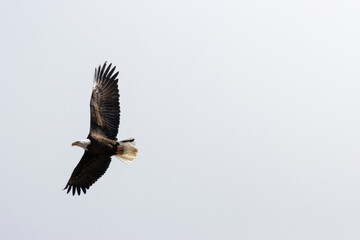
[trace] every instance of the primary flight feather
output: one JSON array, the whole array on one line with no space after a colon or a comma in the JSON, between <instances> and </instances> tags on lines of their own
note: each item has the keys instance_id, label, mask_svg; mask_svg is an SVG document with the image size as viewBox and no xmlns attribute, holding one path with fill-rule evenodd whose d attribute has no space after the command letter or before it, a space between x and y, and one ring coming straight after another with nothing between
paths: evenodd
<instances>
[{"instance_id":1,"label":"primary flight feather","mask_svg":"<svg viewBox=\"0 0 360 240\"><path fill-rule=\"evenodd\" d=\"M68 194L71 190L73 195L77 192L79 196L82 190L85 194L88 188L101 177L107 170L111 161L111 156L115 156L124 162L127 163L135 159L138 151L133 138L120 141L117 138L120 114L118 82L118 72L114 73L116 67L111 68L111 63L108 67L106 62L95 70L94 81L91 98L90 105L91 120L90 121L90 131L88 137L84 140L76 141L71 145L82 147L85 151L80 161L73 171L69 180L64 189L67 189Z\"/></svg>"}]
</instances>

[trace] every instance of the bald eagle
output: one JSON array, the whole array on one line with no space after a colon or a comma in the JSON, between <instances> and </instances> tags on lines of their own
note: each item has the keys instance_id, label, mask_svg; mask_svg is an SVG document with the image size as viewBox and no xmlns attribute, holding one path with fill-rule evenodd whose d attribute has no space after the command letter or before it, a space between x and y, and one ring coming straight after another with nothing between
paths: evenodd
<instances>
[{"instance_id":1,"label":"bald eagle","mask_svg":"<svg viewBox=\"0 0 360 240\"><path fill-rule=\"evenodd\" d=\"M85 195L87 189L93 184L105 173L108 168L111 161L111 156L115 156L124 162L128 163L134 160L138 151L133 138L120 141L117 140L120 113L119 100L119 94L117 82L118 71L114 75L115 67L111 68L112 63L108 67L106 62L95 70L94 80L90 104L90 111L91 115L90 124L90 132L86 139L74 142L71 146L78 146L84 148L85 151L80 161L73 171L69 180L65 188L68 194L72 190L73 195L77 192L79 196L82 190Z\"/></svg>"}]
</instances>

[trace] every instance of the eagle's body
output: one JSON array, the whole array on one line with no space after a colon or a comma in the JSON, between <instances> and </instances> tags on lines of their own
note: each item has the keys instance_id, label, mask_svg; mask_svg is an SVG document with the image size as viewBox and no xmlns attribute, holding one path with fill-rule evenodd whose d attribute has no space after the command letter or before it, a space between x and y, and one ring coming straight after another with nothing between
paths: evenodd
<instances>
[{"instance_id":1,"label":"eagle's body","mask_svg":"<svg viewBox=\"0 0 360 240\"><path fill-rule=\"evenodd\" d=\"M72 145L84 148L85 152L83 156L73 172L65 188L68 194L72 190L73 196L76 192L80 195L81 190L85 193L90 186L105 173L111 161L111 156L115 155L121 160L127 163L135 159L138 150L134 146L134 139L129 139L121 141L117 140L120 113L118 88L117 84L118 80L117 78L118 72L114 74L115 67L111 69L111 63L106 69L106 61L103 66L99 66L95 71L94 82L90 105L91 117L90 132L87 139L74 142Z\"/></svg>"}]
</instances>

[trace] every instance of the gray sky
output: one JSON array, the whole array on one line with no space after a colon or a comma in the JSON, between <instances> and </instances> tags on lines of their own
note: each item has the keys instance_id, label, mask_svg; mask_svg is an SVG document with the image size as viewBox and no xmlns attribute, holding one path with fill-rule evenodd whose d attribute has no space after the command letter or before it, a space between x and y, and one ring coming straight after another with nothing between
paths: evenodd
<instances>
[{"instance_id":1,"label":"gray sky","mask_svg":"<svg viewBox=\"0 0 360 240\"><path fill-rule=\"evenodd\" d=\"M0 219L0 239L254 239L360 239L360 150L359 125L360 3L356 1L259 1L203 1L197 0L155 1L0 1L1 51L0 57L2 92L0 99L1 116ZM122 111L119 138L136 137L139 153L137 160L128 166L114 158L105 175L84 196L74 197L62 190L83 153L83 149L70 147L72 142L86 137L89 130L89 104L94 67L106 61L114 63L119 71L120 102Z\"/></svg>"}]
</instances>

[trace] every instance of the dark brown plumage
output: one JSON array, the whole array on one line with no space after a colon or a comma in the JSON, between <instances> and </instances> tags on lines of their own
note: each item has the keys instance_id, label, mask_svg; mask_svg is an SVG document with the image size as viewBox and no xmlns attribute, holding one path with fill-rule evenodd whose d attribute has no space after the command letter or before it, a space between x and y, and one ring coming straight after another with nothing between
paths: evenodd
<instances>
[{"instance_id":1,"label":"dark brown plumage","mask_svg":"<svg viewBox=\"0 0 360 240\"><path fill-rule=\"evenodd\" d=\"M137 153L137 149L132 146L133 139L122 141L117 141L120 112L119 101L119 94L117 82L118 71L114 75L115 67L111 68L111 64L107 67L106 61L101 68L101 65L95 71L94 81L90 105L91 116L90 127L90 132L86 140L74 142L73 144L84 148L85 152L77 166L75 168L65 188L68 194L72 190L73 195L77 192L79 196L82 190L85 194L88 188L101 177L105 173L109 166L111 161L111 156L115 155L121 159L125 158L125 161L132 161L135 157ZM128 155L124 155L126 151Z\"/></svg>"}]
</instances>

